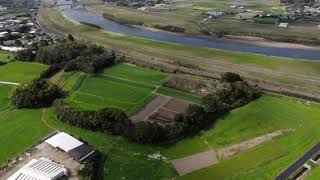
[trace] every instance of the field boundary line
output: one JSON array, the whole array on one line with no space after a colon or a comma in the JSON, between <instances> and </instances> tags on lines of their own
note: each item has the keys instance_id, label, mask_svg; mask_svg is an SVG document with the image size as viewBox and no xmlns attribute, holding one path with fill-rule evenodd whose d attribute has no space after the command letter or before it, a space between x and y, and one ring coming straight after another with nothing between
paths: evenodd
<instances>
[{"instance_id":1,"label":"field boundary line","mask_svg":"<svg viewBox=\"0 0 320 180\"><path fill-rule=\"evenodd\" d=\"M45 125L46 126L50 129L53 130L59 130L53 127L46 121L45 116L44 118L47 109L43 109L42 112L41 119L42 121Z\"/></svg>"},{"instance_id":2,"label":"field boundary line","mask_svg":"<svg viewBox=\"0 0 320 180\"><path fill-rule=\"evenodd\" d=\"M0 80L0 84L11 85L19 86L21 84L19 83L13 82L1 81Z\"/></svg>"}]
</instances>

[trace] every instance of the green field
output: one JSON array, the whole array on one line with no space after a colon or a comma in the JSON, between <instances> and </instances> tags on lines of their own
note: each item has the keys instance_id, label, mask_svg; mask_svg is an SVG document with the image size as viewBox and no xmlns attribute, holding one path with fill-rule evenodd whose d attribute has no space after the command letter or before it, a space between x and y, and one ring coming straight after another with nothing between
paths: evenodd
<instances>
[{"instance_id":1,"label":"green field","mask_svg":"<svg viewBox=\"0 0 320 180\"><path fill-rule=\"evenodd\" d=\"M14 110L4 114L0 115L0 147L1 151L0 156L0 166L8 160L14 159L18 154L25 152L25 150L33 145L37 144L38 141L51 131L45 126L41 120L41 110Z\"/></svg>"},{"instance_id":2,"label":"green field","mask_svg":"<svg viewBox=\"0 0 320 180\"><path fill-rule=\"evenodd\" d=\"M241 142L245 140L281 129L294 128L295 132L285 136L280 137L251 149L242 152L217 164L182 177L176 177L180 179L254 179L259 176L262 179L271 179L277 175L315 144L319 142L320 133L317 129L320 119L320 106L316 104L307 105L301 101L284 98L268 96L263 97L241 108L234 110L223 118L219 119L217 123L211 127L203 131L198 135L191 138L184 139L172 145L162 146L144 146L128 142L123 139L83 130L65 125L56 120L50 111L47 116L50 120L50 124L63 129L71 133L83 138L96 147L107 154L109 159L105 164L107 172L105 176L112 179L118 179L124 176L130 179L153 179L172 178L176 175L167 160L183 157L208 150L209 148L204 141L205 139L213 148L217 149ZM161 152L159 153L168 159L164 161L157 161L147 160L146 155L151 153Z\"/></svg>"},{"instance_id":3,"label":"green field","mask_svg":"<svg viewBox=\"0 0 320 180\"><path fill-rule=\"evenodd\" d=\"M160 85L165 78L168 77L168 74L127 64L118 64L111 68L107 68L102 75L90 76L89 75L84 77L78 74L71 75L65 85L64 90L74 90L71 96L67 98L66 102L76 107L88 109L97 109L105 107L114 107L122 109L129 115L131 115L139 110L156 96L153 92L157 85Z\"/></svg>"},{"instance_id":4,"label":"green field","mask_svg":"<svg viewBox=\"0 0 320 180\"><path fill-rule=\"evenodd\" d=\"M0 84L0 113L5 110L8 109L11 103L11 101L9 97L10 97L10 93L12 92L13 87L8 85L4 85Z\"/></svg>"},{"instance_id":5,"label":"green field","mask_svg":"<svg viewBox=\"0 0 320 180\"><path fill-rule=\"evenodd\" d=\"M38 77L39 77L40 73L46 68L46 65L39 64L37 63L17 62L11 62L3 66L0 66L0 81L6 81L10 82L19 83L25 84Z\"/></svg>"}]
</instances>

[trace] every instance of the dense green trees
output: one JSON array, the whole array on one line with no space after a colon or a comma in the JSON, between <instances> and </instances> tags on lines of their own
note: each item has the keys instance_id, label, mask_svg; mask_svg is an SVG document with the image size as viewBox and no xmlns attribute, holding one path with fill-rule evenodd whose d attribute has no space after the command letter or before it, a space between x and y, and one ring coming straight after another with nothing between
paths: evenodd
<instances>
[{"instance_id":1,"label":"dense green trees","mask_svg":"<svg viewBox=\"0 0 320 180\"><path fill-rule=\"evenodd\" d=\"M54 103L54 110L56 115L58 119L71 125L86 129L89 129L95 131L99 131L108 134L116 135L120 135L127 136L131 128L132 124L128 117L127 117L125 113L118 109L114 108L105 108L97 111L93 111L78 109L71 107L66 104L61 100L59 100Z\"/></svg>"},{"instance_id":2,"label":"dense green trees","mask_svg":"<svg viewBox=\"0 0 320 180\"><path fill-rule=\"evenodd\" d=\"M15 59L20 61L24 61L31 62L35 60L36 56L36 54L31 50L33 49L28 49L30 48L19 51L15 53Z\"/></svg>"},{"instance_id":3,"label":"dense green trees","mask_svg":"<svg viewBox=\"0 0 320 180\"><path fill-rule=\"evenodd\" d=\"M48 77L48 75L53 75L56 70L64 69L67 71L75 71L77 70L92 74L97 73L106 67L113 65L116 61L116 56L114 52L107 52L101 47L94 45L88 45L82 44L72 41L68 41L49 46L40 47L37 53L34 53L31 49L27 49L17 52L14 59L21 61L27 61L31 62L34 61L49 65L51 66L45 73L43 77ZM70 39L74 38L71 35L69 38Z\"/></svg>"},{"instance_id":4,"label":"dense green trees","mask_svg":"<svg viewBox=\"0 0 320 180\"><path fill-rule=\"evenodd\" d=\"M47 107L51 105L55 99L62 98L64 95L63 91L56 85L55 84L51 84L48 82L44 80L35 80L29 85L25 86L21 86L16 89L13 94L13 104L18 108L36 108Z\"/></svg>"}]
</instances>

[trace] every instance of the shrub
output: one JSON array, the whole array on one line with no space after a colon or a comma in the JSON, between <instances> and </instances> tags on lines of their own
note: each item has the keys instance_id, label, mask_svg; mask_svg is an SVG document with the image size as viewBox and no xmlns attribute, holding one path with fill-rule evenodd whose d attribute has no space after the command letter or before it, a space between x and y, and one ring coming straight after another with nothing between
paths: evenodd
<instances>
[{"instance_id":1,"label":"shrub","mask_svg":"<svg viewBox=\"0 0 320 180\"><path fill-rule=\"evenodd\" d=\"M235 82L239 81L243 81L244 80L240 77L241 76L235 73L229 72L225 72L227 73L223 73L221 77L221 81L226 82L232 83Z\"/></svg>"}]
</instances>

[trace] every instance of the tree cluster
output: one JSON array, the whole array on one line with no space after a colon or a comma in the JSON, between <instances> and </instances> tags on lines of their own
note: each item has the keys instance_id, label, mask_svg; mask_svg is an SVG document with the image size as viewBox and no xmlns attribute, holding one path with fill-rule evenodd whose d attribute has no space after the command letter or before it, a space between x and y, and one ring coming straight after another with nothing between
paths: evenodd
<instances>
[{"instance_id":1,"label":"tree cluster","mask_svg":"<svg viewBox=\"0 0 320 180\"><path fill-rule=\"evenodd\" d=\"M144 121L134 124L129 119L123 111L113 108L106 108L96 111L82 110L71 107L60 100L54 103L55 114L59 120L78 127L95 131L99 131L108 134L124 136L133 141L144 144L156 144L174 141L183 137L193 135L197 133L231 110L238 107L242 106L259 97L261 94L259 90L256 86L251 86L244 81L238 81L231 83L227 83L224 89L208 95L204 97L200 105L190 105L186 112L182 114L178 114L175 119L175 124L165 126L154 122Z\"/></svg>"},{"instance_id":2,"label":"tree cluster","mask_svg":"<svg viewBox=\"0 0 320 180\"><path fill-rule=\"evenodd\" d=\"M66 104L61 100L59 100L54 103L54 110L56 115L58 119L68 124L78 127L95 131L103 132L104 133L114 135L127 135L132 125L132 123L124 112L118 109L114 108L106 108L99 110L95 111L78 109L71 107Z\"/></svg>"},{"instance_id":3,"label":"tree cluster","mask_svg":"<svg viewBox=\"0 0 320 180\"><path fill-rule=\"evenodd\" d=\"M52 70L57 68L59 66L64 65L63 67L67 71L75 71L77 70L92 74L98 72L106 67L110 66L116 62L116 56L114 52L108 53L101 47L94 45L88 45L82 44L72 41L68 41L57 44L49 46L40 47L37 53L35 53L30 49L23 50L16 53L15 58L20 61L34 61L53 66L47 72L53 72Z\"/></svg>"},{"instance_id":4,"label":"tree cluster","mask_svg":"<svg viewBox=\"0 0 320 180\"><path fill-rule=\"evenodd\" d=\"M54 84L50 84L50 83L44 80L38 79L40 80L35 80L30 84L26 86L21 86L16 89L13 94L13 104L18 108L38 108L47 107L51 106L54 101L56 99L64 97L64 93L58 86Z\"/></svg>"},{"instance_id":5,"label":"tree cluster","mask_svg":"<svg viewBox=\"0 0 320 180\"><path fill-rule=\"evenodd\" d=\"M176 122L182 123L182 127L184 127L184 131L185 135L195 134L204 128L211 124L220 117L227 113L231 110L245 105L261 96L260 90L255 86L250 86L247 82L243 81L238 81L226 84L225 88L214 93L209 94L202 99L201 105L191 105L184 114L176 115Z\"/></svg>"}]
</instances>

